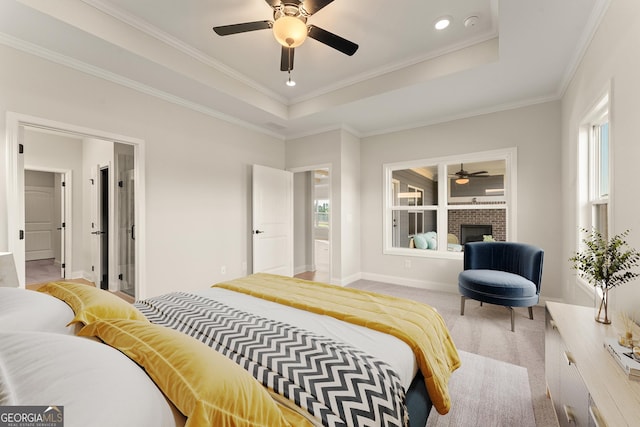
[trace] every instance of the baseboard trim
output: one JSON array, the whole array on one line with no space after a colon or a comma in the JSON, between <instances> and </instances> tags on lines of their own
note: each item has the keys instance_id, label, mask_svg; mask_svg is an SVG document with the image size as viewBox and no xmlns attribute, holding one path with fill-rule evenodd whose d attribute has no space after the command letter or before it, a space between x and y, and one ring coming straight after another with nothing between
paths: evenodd
<instances>
[{"instance_id":1,"label":"baseboard trim","mask_svg":"<svg viewBox=\"0 0 640 427\"><path fill-rule=\"evenodd\" d=\"M457 284L443 283L404 278L395 276L390 276L371 273L360 273L361 279L374 281L398 285L430 290L444 292L454 294L459 294ZM544 297L541 295L537 306L545 306L546 301L563 302L563 299Z\"/></svg>"},{"instance_id":2,"label":"baseboard trim","mask_svg":"<svg viewBox=\"0 0 640 427\"><path fill-rule=\"evenodd\" d=\"M406 278L395 276L382 275L373 273L360 273L361 279L406 286L450 293L458 293L457 285L428 281Z\"/></svg>"},{"instance_id":3,"label":"baseboard trim","mask_svg":"<svg viewBox=\"0 0 640 427\"><path fill-rule=\"evenodd\" d=\"M336 284L343 286L346 286L362 278L362 273L358 273L351 275L341 279L333 278L331 283Z\"/></svg>"}]
</instances>

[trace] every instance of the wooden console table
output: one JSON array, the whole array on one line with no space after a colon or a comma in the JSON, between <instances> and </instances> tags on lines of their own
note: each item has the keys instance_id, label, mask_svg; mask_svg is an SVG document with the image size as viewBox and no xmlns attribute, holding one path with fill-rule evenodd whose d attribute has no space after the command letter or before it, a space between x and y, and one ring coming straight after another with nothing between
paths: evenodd
<instances>
[{"instance_id":1,"label":"wooden console table","mask_svg":"<svg viewBox=\"0 0 640 427\"><path fill-rule=\"evenodd\" d=\"M616 328L612 325L604 325L594 321L594 308L551 302L546 302L545 352L545 367L548 392L553 402L561 426L604 426L615 427L640 425L640 381L629 380L617 363L603 345L605 337L616 337Z\"/></svg>"}]
</instances>

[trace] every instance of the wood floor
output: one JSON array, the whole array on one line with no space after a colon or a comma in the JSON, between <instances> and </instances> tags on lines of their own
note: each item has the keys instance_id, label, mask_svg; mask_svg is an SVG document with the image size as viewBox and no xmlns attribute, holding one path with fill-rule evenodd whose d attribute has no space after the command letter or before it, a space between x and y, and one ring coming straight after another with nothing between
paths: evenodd
<instances>
[{"instance_id":1,"label":"wood floor","mask_svg":"<svg viewBox=\"0 0 640 427\"><path fill-rule=\"evenodd\" d=\"M321 282L330 283L331 278L330 275L330 263L329 241L325 240L315 240L315 254L316 258L315 263L316 271L307 271L298 274L294 276L301 279Z\"/></svg>"}]
</instances>

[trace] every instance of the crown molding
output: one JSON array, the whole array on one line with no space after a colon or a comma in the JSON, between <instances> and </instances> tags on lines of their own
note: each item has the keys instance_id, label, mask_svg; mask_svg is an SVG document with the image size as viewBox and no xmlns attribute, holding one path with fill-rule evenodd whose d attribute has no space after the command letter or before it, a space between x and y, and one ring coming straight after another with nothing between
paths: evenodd
<instances>
[{"instance_id":1,"label":"crown molding","mask_svg":"<svg viewBox=\"0 0 640 427\"><path fill-rule=\"evenodd\" d=\"M289 103L288 99L275 92L274 92L201 51L176 38L145 21L122 10L102 0L80 0L85 3L110 16L163 43L213 68L229 77L234 79L279 102L286 105Z\"/></svg>"},{"instance_id":2,"label":"crown molding","mask_svg":"<svg viewBox=\"0 0 640 427\"><path fill-rule=\"evenodd\" d=\"M171 94L103 69L61 54L4 33L0 32L0 44L5 45L24 52L70 68L83 73L94 76L131 89L209 116L233 124L282 140L286 139L283 135L236 118L205 106Z\"/></svg>"}]
</instances>

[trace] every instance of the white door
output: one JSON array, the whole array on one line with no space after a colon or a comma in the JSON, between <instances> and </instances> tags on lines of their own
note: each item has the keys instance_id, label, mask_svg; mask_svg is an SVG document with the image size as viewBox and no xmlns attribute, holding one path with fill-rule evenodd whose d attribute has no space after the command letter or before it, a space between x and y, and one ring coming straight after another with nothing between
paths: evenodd
<instances>
[{"instance_id":1,"label":"white door","mask_svg":"<svg viewBox=\"0 0 640 427\"><path fill-rule=\"evenodd\" d=\"M56 225L54 222L54 187L25 186L25 191L25 260L28 261L54 258L54 245L56 229Z\"/></svg>"},{"instance_id":2,"label":"white door","mask_svg":"<svg viewBox=\"0 0 640 427\"><path fill-rule=\"evenodd\" d=\"M293 173L282 170L257 165L253 165L253 273L262 272L289 276L293 276Z\"/></svg>"}]
</instances>

